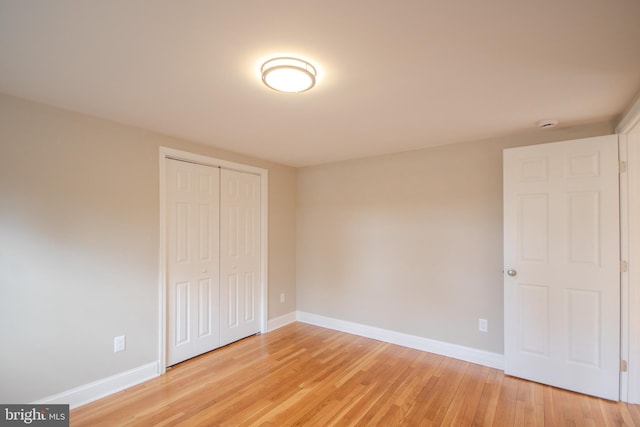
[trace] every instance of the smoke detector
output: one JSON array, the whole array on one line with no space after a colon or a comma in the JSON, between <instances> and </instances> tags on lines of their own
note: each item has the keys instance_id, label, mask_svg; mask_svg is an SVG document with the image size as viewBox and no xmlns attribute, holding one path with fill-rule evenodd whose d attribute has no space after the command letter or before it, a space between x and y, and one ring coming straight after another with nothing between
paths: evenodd
<instances>
[{"instance_id":1,"label":"smoke detector","mask_svg":"<svg viewBox=\"0 0 640 427\"><path fill-rule=\"evenodd\" d=\"M554 127L559 123L558 120L552 119L547 119L543 120L540 120L537 124L540 129L543 129L550 128Z\"/></svg>"}]
</instances>

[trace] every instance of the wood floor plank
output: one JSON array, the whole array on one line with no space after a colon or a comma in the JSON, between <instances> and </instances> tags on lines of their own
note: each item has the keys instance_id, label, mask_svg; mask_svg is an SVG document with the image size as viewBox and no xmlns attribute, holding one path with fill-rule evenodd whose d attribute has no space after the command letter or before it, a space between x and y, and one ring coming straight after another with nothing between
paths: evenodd
<instances>
[{"instance_id":1,"label":"wood floor plank","mask_svg":"<svg viewBox=\"0 0 640 427\"><path fill-rule=\"evenodd\" d=\"M442 425L461 425L468 426L472 424L480 402L484 385L487 379L489 368L483 367L479 368L469 363L463 375L463 381L461 381L442 421Z\"/></svg>"},{"instance_id":2,"label":"wood floor plank","mask_svg":"<svg viewBox=\"0 0 640 427\"><path fill-rule=\"evenodd\" d=\"M493 425L493 421L495 417L496 410L498 406L498 401L501 390L502 374L499 370L491 369L488 376L485 381L480 401L477 408L472 424L474 426L488 426Z\"/></svg>"},{"instance_id":3,"label":"wood floor plank","mask_svg":"<svg viewBox=\"0 0 640 427\"><path fill-rule=\"evenodd\" d=\"M502 379L494 420L492 425L497 426L502 426L515 425L516 410L517 402L516 397L518 382L517 380L511 377L505 376Z\"/></svg>"},{"instance_id":4,"label":"wood floor plank","mask_svg":"<svg viewBox=\"0 0 640 427\"><path fill-rule=\"evenodd\" d=\"M640 425L640 407L591 397L507 376L501 371L454 359L300 323L294 323L267 334L254 336L174 366L162 376L71 411L71 426L189 426L409 426L627 426Z\"/></svg>"}]
</instances>

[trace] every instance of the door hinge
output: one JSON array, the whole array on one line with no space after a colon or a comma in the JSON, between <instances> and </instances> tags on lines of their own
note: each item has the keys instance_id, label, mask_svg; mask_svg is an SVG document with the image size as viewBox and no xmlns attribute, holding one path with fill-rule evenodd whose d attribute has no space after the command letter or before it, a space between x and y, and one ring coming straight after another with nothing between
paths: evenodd
<instances>
[{"instance_id":1,"label":"door hinge","mask_svg":"<svg viewBox=\"0 0 640 427\"><path fill-rule=\"evenodd\" d=\"M627 272L628 270L628 265L627 261L622 260L620 264L620 271L623 272Z\"/></svg>"},{"instance_id":2,"label":"door hinge","mask_svg":"<svg viewBox=\"0 0 640 427\"><path fill-rule=\"evenodd\" d=\"M620 371L623 372L627 372L628 367L627 365L627 361L625 360L621 360L620 363Z\"/></svg>"},{"instance_id":3,"label":"door hinge","mask_svg":"<svg viewBox=\"0 0 640 427\"><path fill-rule=\"evenodd\" d=\"M624 173L627 172L627 162L625 161L620 161L619 164L619 171L620 173Z\"/></svg>"}]
</instances>

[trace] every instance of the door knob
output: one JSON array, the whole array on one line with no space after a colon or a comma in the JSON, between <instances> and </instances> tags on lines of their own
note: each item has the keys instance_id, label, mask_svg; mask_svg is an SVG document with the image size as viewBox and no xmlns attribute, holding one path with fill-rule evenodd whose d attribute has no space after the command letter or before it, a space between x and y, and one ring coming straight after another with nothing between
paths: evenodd
<instances>
[{"instance_id":1,"label":"door knob","mask_svg":"<svg viewBox=\"0 0 640 427\"><path fill-rule=\"evenodd\" d=\"M509 276L514 277L517 275L517 271L514 269L509 269L506 271Z\"/></svg>"}]
</instances>

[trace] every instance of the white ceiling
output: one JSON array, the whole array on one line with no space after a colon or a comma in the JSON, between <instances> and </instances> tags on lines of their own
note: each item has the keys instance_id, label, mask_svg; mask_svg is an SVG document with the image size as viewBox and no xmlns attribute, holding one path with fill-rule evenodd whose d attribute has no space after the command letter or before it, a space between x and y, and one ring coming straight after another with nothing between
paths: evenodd
<instances>
[{"instance_id":1,"label":"white ceiling","mask_svg":"<svg viewBox=\"0 0 640 427\"><path fill-rule=\"evenodd\" d=\"M0 92L78 111L294 166L302 166L530 131L539 119L557 118L564 126L608 120L620 115L640 89L640 0L480 0L326 0L321 2L298 0L153 0L0 0ZM311 92L285 95L265 88L258 75L259 60L275 54L298 54L313 61L319 67L319 82Z\"/></svg>"}]
</instances>

